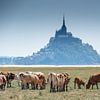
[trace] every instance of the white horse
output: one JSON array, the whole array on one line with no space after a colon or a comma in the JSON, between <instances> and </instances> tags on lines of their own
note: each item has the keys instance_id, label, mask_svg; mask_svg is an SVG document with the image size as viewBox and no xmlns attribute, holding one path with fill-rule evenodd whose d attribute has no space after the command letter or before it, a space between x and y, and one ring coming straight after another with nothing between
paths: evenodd
<instances>
[{"instance_id":1,"label":"white horse","mask_svg":"<svg viewBox=\"0 0 100 100\"><path fill-rule=\"evenodd\" d=\"M57 74L52 72L53 73L49 73L48 76L47 81L50 86L50 92L56 92L57 90L57 85L58 83L57 78Z\"/></svg>"}]
</instances>

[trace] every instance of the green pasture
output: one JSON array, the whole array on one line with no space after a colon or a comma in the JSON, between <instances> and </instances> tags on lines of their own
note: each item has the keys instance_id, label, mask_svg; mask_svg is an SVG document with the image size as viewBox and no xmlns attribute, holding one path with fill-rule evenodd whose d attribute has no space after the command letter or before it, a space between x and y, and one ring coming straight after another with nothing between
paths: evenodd
<instances>
[{"instance_id":1,"label":"green pasture","mask_svg":"<svg viewBox=\"0 0 100 100\"><path fill-rule=\"evenodd\" d=\"M2 67L1 66L0 71L5 72L11 72L16 73L24 71L30 71L39 72L43 72L46 76L47 78L47 74L50 72L54 72L58 73L67 72L69 75L70 73L71 78L68 89L68 92L62 92L50 93L49 91L49 87L48 83L45 90L20 90L22 89L18 86L16 81L13 81L12 84L12 88L6 88L6 90L4 91L0 91L0 100L100 100L100 89L97 90L95 86L93 90L92 89L86 90L83 86L82 89L74 89L73 86L74 85L73 82L74 78L78 76L79 77L85 81L86 82L87 82L90 76L97 73L100 73L100 68L98 67L87 67L83 68L79 67L59 67L61 68L55 67L52 68L48 67L47 68L45 67L40 68L38 67L39 68L29 67L30 68L26 67L22 68L21 66L21 68L17 67L13 68L15 67ZM100 83L99 86L100 88Z\"/></svg>"}]
</instances>

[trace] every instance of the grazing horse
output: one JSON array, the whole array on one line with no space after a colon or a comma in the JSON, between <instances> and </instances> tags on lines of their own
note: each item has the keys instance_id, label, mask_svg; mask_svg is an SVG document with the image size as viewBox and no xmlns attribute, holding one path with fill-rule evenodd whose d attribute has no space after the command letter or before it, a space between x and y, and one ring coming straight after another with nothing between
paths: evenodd
<instances>
[{"instance_id":1,"label":"grazing horse","mask_svg":"<svg viewBox=\"0 0 100 100\"><path fill-rule=\"evenodd\" d=\"M57 89L58 85L57 87L58 82L57 79L57 74L52 72L48 74L48 76L47 81L50 86L50 92L54 92L59 91Z\"/></svg>"},{"instance_id":2,"label":"grazing horse","mask_svg":"<svg viewBox=\"0 0 100 100\"><path fill-rule=\"evenodd\" d=\"M65 79L64 75L62 73L58 73L60 74L57 74L57 84L58 82L57 87L57 91L62 92L60 91L64 91L64 87Z\"/></svg>"},{"instance_id":3,"label":"grazing horse","mask_svg":"<svg viewBox=\"0 0 100 100\"><path fill-rule=\"evenodd\" d=\"M28 81L30 78L29 74L27 74L24 72L20 72L19 74L19 78L21 82L21 89L28 89L29 87L29 85L30 81Z\"/></svg>"},{"instance_id":4,"label":"grazing horse","mask_svg":"<svg viewBox=\"0 0 100 100\"><path fill-rule=\"evenodd\" d=\"M28 71L25 73L32 75L33 75L33 74L38 76L39 80L38 83L37 88L37 90L39 85L40 89L45 89L46 85L46 81L44 73L40 72L34 72Z\"/></svg>"},{"instance_id":5,"label":"grazing horse","mask_svg":"<svg viewBox=\"0 0 100 100\"><path fill-rule=\"evenodd\" d=\"M67 92L68 90L68 83L69 83L71 78L68 73L61 73L64 75L65 79L65 81L63 87L63 91L65 91L65 88Z\"/></svg>"},{"instance_id":6,"label":"grazing horse","mask_svg":"<svg viewBox=\"0 0 100 100\"><path fill-rule=\"evenodd\" d=\"M46 81L44 73L40 72L34 72L33 74L37 75L39 79L39 84L41 84L40 87L41 85L40 89L45 89L46 85Z\"/></svg>"},{"instance_id":7,"label":"grazing horse","mask_svg":"<svg viewBox=\"0 0 100 100\"><path fill-rule=\"evenodd\" d=\"M82 84L84 86L85 86L85 82L81 79L79 77L75 77L74 82L74 89L76 89L76 83L78 87L78 89L81 89Z\"/></svg>"},{"instance_id":8,"label":"grazing horse","mask_svg":"<svg viewBox=\"0 0 100 100\"><path fill-rule=\"evenodd\" d=\"M6 76L7 80L7 88L11 87L11 83L15 78L15 74L10 72L9 74L8 72Z\"/></svg>"},{"instance_id":9,"label":"grazing horse","mask_svg":"<svg viewBox=\"0 0 100 100\"><path fill-rule=\"evenodd\" d=\"M7 81L5 75L0 75L0 88L1 90L5 90L6 83Z\"/></svg>"},{"instance_id":10,"label":"grazing horse","mask_svg":"<svg viewBox=\"0 0 100 100\"><path fill-rule=\"evenodd\" d=\"M21 85L21 81L19 76L19 72L18 74L15 74L15 80L17 81L19 88Z\"/></svg>"},{"instance_id":11,"label":"grazing horse","mask_svg":"<svg viewBox=\"0 0 100 100\"><path fill-rule=\"evenodd\" d=\"M93 86L96 85L97 89L99 89L98 84L100 81L100 74L96 74L91 76L90 77L87 84L86 85L86 89L89 89L92 85L92 90L93 88Z\"/></svg>"},{"instance_id":12,"label":"grazing horse","mask_svg":"<svg viewBox=\"0 0 100 100\"><path fill-rule=\"evenodd\" d=\"M18 76L20 76L21 84L21 88L24 89L28 89L29 88L29 84L31 84L31 88L33 89L37 89L39 85L41 87L42 84L41 83L39 80L38 76L33 74L30 74L22 73Z\"/></svg>"},{"instance_id":13,"label":"grazing horse","mask_svg":"<svg viewBox=\"0 0 100 100\"><path fill-rule=\"evenodd\" d=\"M68 90L68 84L70 79L68 75L65 73L60 73L58 74L57 75L58 83L58 87L57 88L59 89L56 89L60 92L65 91L65 88L67 92Z\"/></svg>"},{"instance_id":14,"label":"grazing horse","mask_svg":"<svg viewBox=\"0 0 100 100\"><path fill-rule=\"evenodd\" d=\"M3 75L5 75L7 82L7 88L11 87L11 83L14 79L15 78L15 74L10 72L6 72L6 73L1 72L0 74Z\"/></svg>"},{"instance_id":15,"label":"grazing horse","mask_svg":"<svg viewBox=\"0 0 100 100\"><path fill-rule=\"evenodd\" d=\"M47 81L50 85L50 92L58 92L59 91L60 92L65 91L65 86L66 88L66 92L67 90L68 84L70 79L67 74L63 73L57 73L59 74L55 73L50 73L49 72Z\"/></svg>"}]
</instances>

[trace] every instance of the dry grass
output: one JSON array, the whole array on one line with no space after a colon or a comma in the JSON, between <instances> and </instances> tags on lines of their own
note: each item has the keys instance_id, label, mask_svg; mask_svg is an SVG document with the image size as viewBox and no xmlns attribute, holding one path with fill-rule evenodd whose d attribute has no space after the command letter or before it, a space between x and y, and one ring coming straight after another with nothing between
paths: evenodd
<instances>
[{"instance_id":1,"label":"dry grass","mask_svg":"<svg viewBox=\"0 0 100 100\"><path fill-rule=\"evenodd\" d=\"M69 84L69 88L68 92L53 93L49 93L49 87L47 84L47 88L44 90L21 90L18 86L16 81L13 81L12 86L12 88L8 88L4 91L0 91L0 100L100 100L100 89L98 91L94 86L94 90L88 89L90 90L87 90L83 88L79 90L80 89L74 89L73 87L73 83L74 77L79 76L84 80L85 80L86 82L91 74L100 73L100 68L88 68L90 67L84 68L71 68L73 67L65 68L66 67L62 68L49 68L51 67L45 68L19 68L15 67L17 68L0 68L0 72L1 71L5 72L8 71L16 73L22 71L38 71L36 72L40 71L46 74L46 77L49 72L66 72L70 74L71 76L71 80ZM100 87L100 83L99 86Z\"/></svg>"}]
</instances>

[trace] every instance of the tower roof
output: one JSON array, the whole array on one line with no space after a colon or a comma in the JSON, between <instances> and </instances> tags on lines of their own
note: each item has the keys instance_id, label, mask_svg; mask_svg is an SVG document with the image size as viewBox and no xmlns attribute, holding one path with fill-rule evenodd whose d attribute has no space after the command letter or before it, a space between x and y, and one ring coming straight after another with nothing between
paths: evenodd
<instances>
[{"instance_id":1,"label":"tower roof","mask_svg":"<svg viewBox=\"0 0 100 100\"><path fill-rule=\"evenodd\" d=\"M63 21L62 30L65 34L67 31L67 29L65 23L65 16L63 14Z\"/></svg>"},{"instance_id":2,"label":"tower roof","mask_svg":"<svg viewBox=\"0 0 100 100\"><path fill-rule=\"evenodd\" d=\"M63 16L63 26L65 26L65 16Z\"/></svg>"},{"instance_id":3,"label":"tower roof","mask_svg":"<svg viewBox=\"0 0 100 100\"><path fill-rule=\"evenodd\" d=\"M63 15L63 24L60 30L56 31L55 37L66 37L67 33L67 28L65 24L65 17Z\"/></svg>"}]
</instances>

